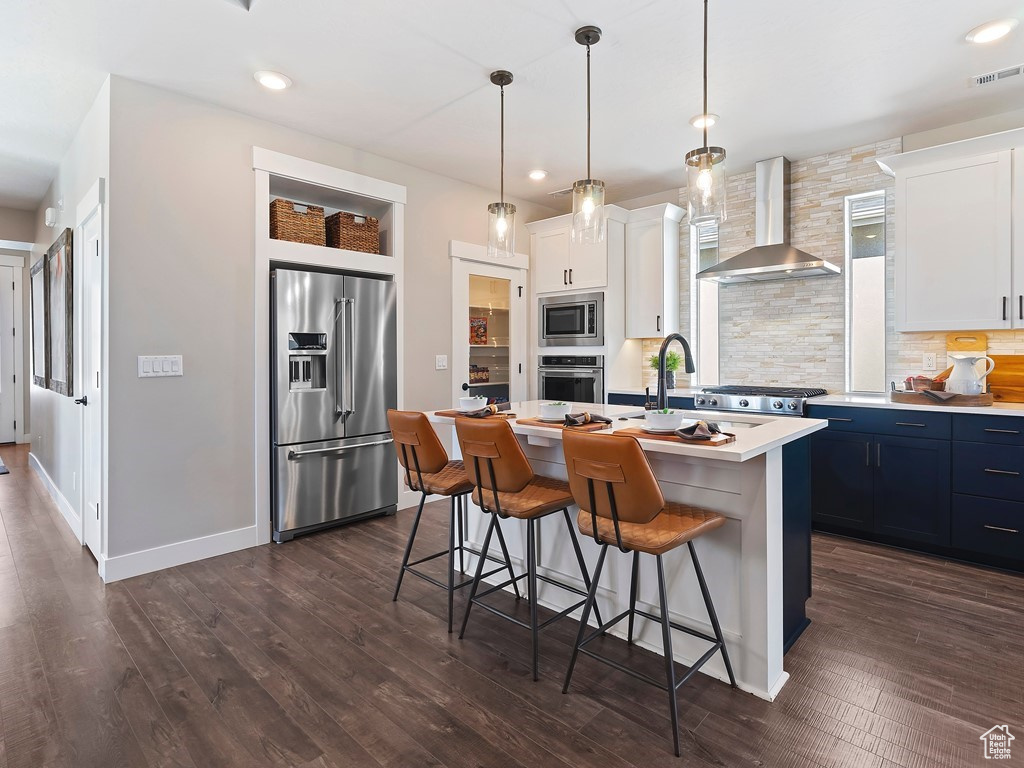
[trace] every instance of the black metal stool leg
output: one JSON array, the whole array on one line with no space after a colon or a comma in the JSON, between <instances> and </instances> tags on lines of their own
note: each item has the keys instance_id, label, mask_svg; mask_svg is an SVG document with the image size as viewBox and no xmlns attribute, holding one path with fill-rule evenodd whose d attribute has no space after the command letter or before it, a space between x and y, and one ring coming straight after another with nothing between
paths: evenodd
<instances>
[{"instance_id":1,"label":"black metal stool leg","mask_svg":"<svg viewBox=\"0 0 1024 768\"><path fill-rule=\"evenodd\" d=\"M587 631L589 615L595 603L600 578L608 549L608 545L602 545L591 585L580 621L580 624L563 687L563 694L567 693L578 656L580 647Z\"/></svg>"},{"instance_id":2,"label":"black metal stool leg","mask_svg":"<svg viewBox=\"0 0 1024 768\"><path fill-rule=\"evenodd\" d=\"M456 497L452 496L450 500L450 512L448 546L447 575L448 573L447 588L448 592L447 596L448 604L448 633L451 634L453 630L454 575L454 560L456 524Z\"/></svg>"},{"instance_id":3,"label":"black metal stool leg","mask_svg":"<svg viewBox=\"0 0 1024 768\"><path fill-rule=\"evenodd\" d=\"M674 751L676 756L680 757L677 694L669 612L664 570L662 556L657 555L657 564L659 583L659 594L663 640L663 650L665 658L670 710L673 730Z\"/></svg>"},{"instance_id":4,"label":"black metal stool leg","mask_svg":"<svg viewBox=\"0 0 1024 768\"><path fill-rule=\"evenodd\" d=\"M562 510L567 527L569 531L574 550L585 586L588 592L590 592L591 582L574 526L572 522L567 508ZM595 601L594 608L595 615L598 626L602 626L604 622L602 620L598 605Z\"/></svg>"},{"instance_id":5,"label":"black metal stool leg","mask_svg":"<svg viewBox=\"0 0 1024 768\"><path fill-rule=\"evenodd\" d=\"M464 550L465 546L464 523L464 494L458 497L458 528L459 560L459 572L465 574Z\"/></svg>"},{"instance_id":6,"label":"black metal stool leg","mask_svg":"<svg viewBox=\"0 0 1024 768\"><path fill-rule=\"evenodd\" d=\"M482 547L474 579L470 589L470 593L459 636L459 639L463 639L467 626L470 613L480 582L492 533L493 533L497 520L496 514L490 513L491 518Z\"/></svg>"},{"instance_id":7,"label":"black metal stool leg","mask_svg":"<svg viewBox=\"0 0 1024 768\"><path fill-rule=\"evenodd\" d=\"M632 645L633 641L635 612L638 589L639 571L639 551L633 551L632 568L630 587L630 597L628 627L628 637L627 644Z\"/></svg>"},{"instance_id":8,"label":"black metal stool leg","mask_svg":"<svg viewBox=\"0 0 1024 768\"><path fill-rule=\"evenodd\" d=\"M536 559L535 519L531 518L527 522L527 553L528 595L532 649L532 672L534 681L539 680L539 650L538 627L537 582Z\"/></svg>"},{"instance_id":9,"label":"black metal stool leg","mask_svg":"<svg viewBox=\"0 0 1024 768\"><path fill-rule=\"evenodd\" d=\"M393 601L397 601L399 593L405 573L420 521L425 501L427 497L426 492L422 492L421 497L413 526L410 533L404 553L393 598Z\"/></svg>"},{"instance_id":10,"label":"black metal stool leg","mask_svg":"<svg viewBox=\"0 0 1024 768\"><path fill-rule=\"evenodd\" d=\"M521 599L521 594L518 587L518 583L515 579L515 574L513 570L510 555L500 526L497 522L497 518L495 515L496 525L496 530L501 550L506 563L510 579L513 579L512 584L515 594L517 600Z\"/></svg>"},{"instance_id":11,"label":"black metal stool leg","mask_svg":"<svg viewBox=\"0 0 1024 768\"><path fill-rule=\"evenodd\" d=\"M688 541L688 546L702 594L716 638L721 645L721 650L723 658L732 687L737 686L731 662L717 615L692 541Z\"/></svg>"}]
</instances>

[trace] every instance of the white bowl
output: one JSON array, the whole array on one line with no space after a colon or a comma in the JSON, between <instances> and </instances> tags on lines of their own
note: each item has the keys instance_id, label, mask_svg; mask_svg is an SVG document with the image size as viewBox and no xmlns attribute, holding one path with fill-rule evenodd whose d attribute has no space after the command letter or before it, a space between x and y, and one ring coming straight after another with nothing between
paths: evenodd
<instances>
[{"instance_id":1,"label":"white bowl","mask_svg":"<svg viewBox=\"0 0 1024 768\"><path fill-rule=\"evenodd\" d=\"M571 411L571 405L567 403L555 404L557 403L540 404L540 418L545 419L561 419Z\"/></svg>"},{"instance_id":2,"label":"white bowl","mask_svg":"<svg viewBox=\"0 0 1024 768\"><path fill-rule=\"evenodd\" d=\"M645 419L648 427L659 430L674 430L679 428L683 420L683 413L679 411L669 410L669 413L650 411L645 414Z\"/></svg>"},{"instance_id":3,"label":"white bowl","mask_svg":"<svg viewBox=\"0 0 1024 768\"><path fill-rule=\"evenodd\" d=\"M472 396L468 397L459 397L459 407L463 410L478 410L487 404L487 398L482 396Z\"/></svg>"}]
</instances>

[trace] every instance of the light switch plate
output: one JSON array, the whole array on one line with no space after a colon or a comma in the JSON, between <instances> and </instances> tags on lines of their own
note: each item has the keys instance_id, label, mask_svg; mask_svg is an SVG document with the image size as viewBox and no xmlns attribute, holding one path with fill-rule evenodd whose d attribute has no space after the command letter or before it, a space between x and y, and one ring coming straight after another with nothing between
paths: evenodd
<instances>
[{"instance_id":1,"label":"light switch plate","mask_svg":"<svg viewBox=\"0 0 1024 768\"><path fill-rule=\"evenodd\" d=\"M165 355L163 356L138 356L138 378L155 377L179 377L183 375L182 355Z\"/></svg>"},{"instance_id":2,"label":"light switch plate","mask_svg":"<svg viewBox=\"0 0 1024 768\"><path fill-rule=\"evenodd\" d=\"M447 355L435 355L435 370L448 370L448 359Z\"/></svg>"}]
</instances>

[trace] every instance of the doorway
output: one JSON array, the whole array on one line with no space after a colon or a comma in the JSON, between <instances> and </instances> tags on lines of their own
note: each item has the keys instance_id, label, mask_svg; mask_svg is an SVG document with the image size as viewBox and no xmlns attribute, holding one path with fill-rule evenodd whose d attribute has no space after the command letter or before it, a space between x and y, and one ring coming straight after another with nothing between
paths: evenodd
<instances>
[{"instance_id":1,"label":"doorway","mask_svg":"<svg viewBox=\"0 0 1024 768\"><path fill-rule=\"evenodd\" d=\"M15 310L16 289L15 291L16 270L13 266L0 266L0 443L15 443L18 436L18 421L16 395L18 384L15 367L17 357L15 347L18 315Z\"/></svg>"},{"instance_id":2,"label":"doorway","mask_svg":"<svg viewBox=\"0 0 1024 768\"><path fill-rule=\"evenodd\" d=\"M79 392L75 401L82 409L81 498L82 540L98 561L102 563L103 537L102 479L103 475L103 402L102 394L103 308L103 206L96 200L94 205L82 216L82 206L79 207L78 241L81 245L78 253L79 273L81 277L79 298L80 314L80 333L76 335L81 339L79 353L80 367L78 372Z\"/></svg>"},{"instance_id":3,"label":"doorway","mask_svg":"<svg viewBox=\"0 0 1024 768\"><path fill-rule=\"evenodd\" d=\"M454 258L452 262L453 283L452 405L458 405L458 398L475 395L487 398L488 402L514 402L526 398L526 308L527 296L526 269Z\"/></svg>"}]
</instances>

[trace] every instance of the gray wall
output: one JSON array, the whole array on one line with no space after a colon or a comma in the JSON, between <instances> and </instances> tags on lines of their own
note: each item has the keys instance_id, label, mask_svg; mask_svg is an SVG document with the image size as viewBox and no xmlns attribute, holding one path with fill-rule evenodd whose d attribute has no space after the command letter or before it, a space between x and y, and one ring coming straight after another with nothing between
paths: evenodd
<instances>
[{"instance_id":1,"label":"gray wall","mask_svg":"<svg viewBox=\"0 0 1024 768\"><path fill-rule=\"evenodd\" d=\"M406 219L406 406L422 409L451 402L451 371L434 372L434 354L451 354L449 239L484 243L487 205L495 199L495 190L487 190L136 82L113 77L111 104L110 395L109 442L109 554L113 556L251 525L253 506L254 343L266 330L253 325L254 175L250 165L253 144L407 186ZM184 378L137 379L137 354L183 354ZM550 209L517 201L520 223L555 215ZM517 235L520 245L530 242L524 228Z\"/></svg>"},{"instance_id":2,"label":"gray wall","mask_svg":"<svg viewBox=\"0 0 1024 768\"><path fill-rule=\"evenodd\" d=\"M18 210L7 208L0 208L0 240L4 240L28 243L32 243L35 238L35 211Z\"/></svg>"}]
</instances>

